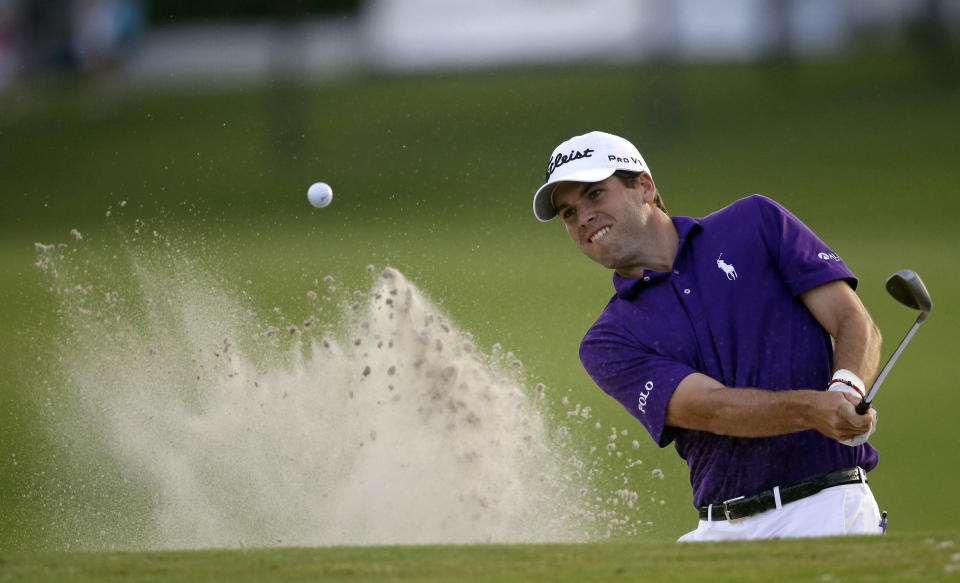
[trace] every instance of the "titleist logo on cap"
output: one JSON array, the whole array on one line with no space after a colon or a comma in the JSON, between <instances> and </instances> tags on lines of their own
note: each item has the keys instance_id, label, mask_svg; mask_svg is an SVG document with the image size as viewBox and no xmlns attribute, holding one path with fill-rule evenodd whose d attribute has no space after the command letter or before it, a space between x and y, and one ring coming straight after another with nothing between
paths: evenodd
<instances>
[{"instance_id":1,"label":"titleist logo on cap","mask_svg":"<svg viewBox=\"0 0 960 583\"><path fill-rule=\"evenodd\" d=\"M554 171L559 167L569 162L585 158L591 157L595 150L590 148L579 151L574 150L567 154L557 153L555 157L549 161L546 171L546 176L545 180L548 180Z\"/></svg>"}]
</instances>

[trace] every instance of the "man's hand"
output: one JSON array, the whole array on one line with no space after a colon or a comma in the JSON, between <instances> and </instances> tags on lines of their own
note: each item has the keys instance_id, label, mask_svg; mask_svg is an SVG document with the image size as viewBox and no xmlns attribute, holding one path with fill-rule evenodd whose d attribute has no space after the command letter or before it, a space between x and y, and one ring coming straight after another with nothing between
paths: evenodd
<instances>
[{"instance_id":1,"label":"man's hand","mask_svg":"<svg viewBox=\"0 0 960 583\"><path fill-rule=\"evenodd\" d=\"M859 392L847 386L835 383L827 392L821 393L822 397L820 405L822 411L821 424L817 424L817 430L823 434L851 447L860 445L866 442L876 429L877 415L875 409L871 408L863 415L858 414L855 408L862 398Z\"/></svg>"}]
</instances>

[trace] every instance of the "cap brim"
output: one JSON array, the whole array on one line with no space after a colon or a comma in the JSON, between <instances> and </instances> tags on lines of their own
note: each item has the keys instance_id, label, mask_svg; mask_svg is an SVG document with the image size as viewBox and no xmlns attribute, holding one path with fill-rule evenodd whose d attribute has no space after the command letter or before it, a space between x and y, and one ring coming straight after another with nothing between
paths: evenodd
<instances>
[{"instance_id":1,"label":"cap brim","mask_svg":"<svg viewBox=\"0 0 960 583\"><path fill-rule=\"evenodd\" d=\"M611 176L617 168L595 168L556 177L542 185L535 194L533 204L533 210L536 218L542 222L551 221L557 214L551 198L556 185L562 182L581 182L585 183L600 182Z\"/></svg>"}]
</instances>

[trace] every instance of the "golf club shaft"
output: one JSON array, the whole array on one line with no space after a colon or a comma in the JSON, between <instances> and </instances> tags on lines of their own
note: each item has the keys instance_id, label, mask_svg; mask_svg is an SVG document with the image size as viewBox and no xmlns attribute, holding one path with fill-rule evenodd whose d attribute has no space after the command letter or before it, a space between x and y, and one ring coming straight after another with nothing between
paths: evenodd
<instances>
[{"instance_id":1,"label":"golf club shaft","mask_svg":"<svg viewBox=\"0 0 960 583\"><path fill-rule=\"evenodd\" d=\"M870 391L867 394L857 406L856 411L861 415L866 413L879 388L894 364L900 355L928 314L927 312L922 312L908 331L886 363L871 387Z\"/></svg>"}]
</instances>

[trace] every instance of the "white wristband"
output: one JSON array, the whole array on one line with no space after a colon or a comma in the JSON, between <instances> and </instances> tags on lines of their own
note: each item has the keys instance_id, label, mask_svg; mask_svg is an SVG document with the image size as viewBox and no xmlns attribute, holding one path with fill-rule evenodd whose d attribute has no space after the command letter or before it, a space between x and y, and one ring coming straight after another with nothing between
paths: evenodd
<instances>
[{"instance_id":1,"label":"white wristband","mask_svg":"<svg viewBox=\"0 0 960 583\"><path fill-rule=\"evenodd\" d=\"M863 380L858 375L847 369L842 369L835 371L832 377L829 388L832 388L836 385L841 385L854 388L859 393L861 397L865 395L865 388Z\"/></svg>"}]
</instances>

